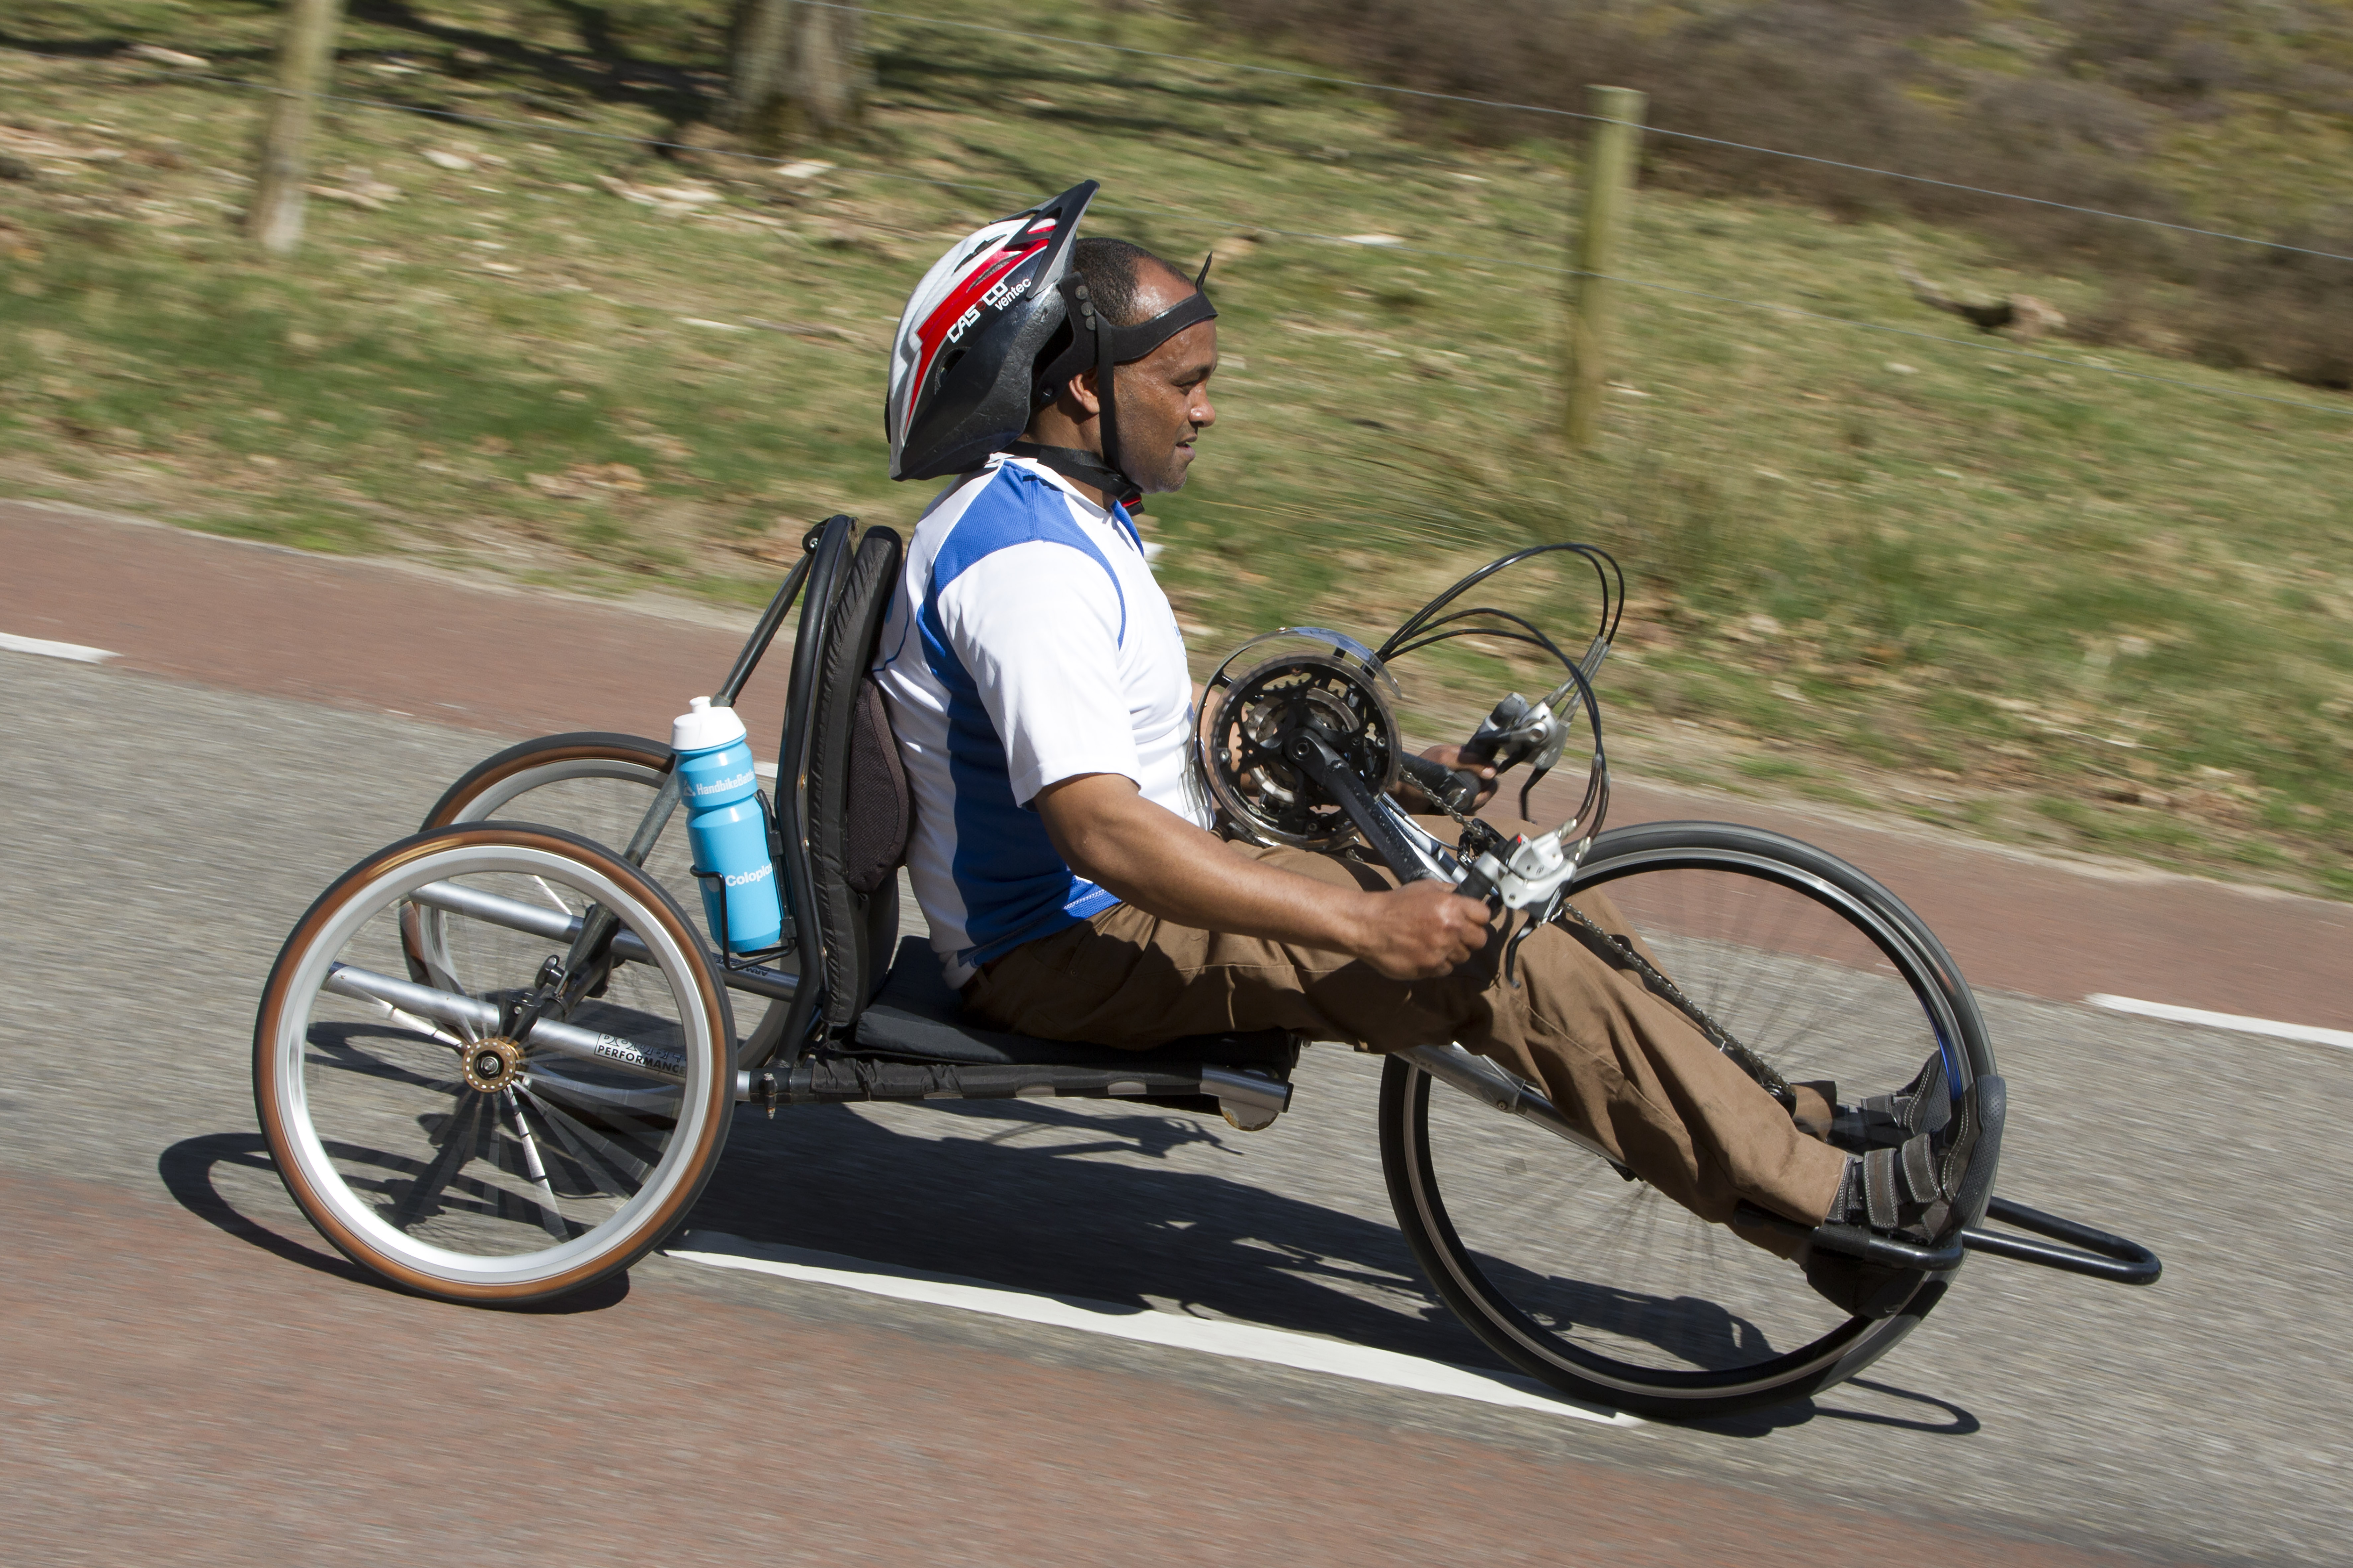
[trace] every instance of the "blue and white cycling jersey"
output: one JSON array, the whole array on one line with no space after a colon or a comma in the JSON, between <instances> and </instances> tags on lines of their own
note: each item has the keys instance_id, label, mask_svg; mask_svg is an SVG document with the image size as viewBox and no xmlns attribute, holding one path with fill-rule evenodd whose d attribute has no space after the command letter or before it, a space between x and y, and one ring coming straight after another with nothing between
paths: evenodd
<instances>
[{"instance_id":1,"label":"blue and white cycling jersey","mask_svg":"<svg viewBox=\"0 0 2353 1568\"><path fill-rule=\"evenodd\" d=\"M1072 871L1055 850L1031 802L1049 784L1087 773L1123 773L1146 798L1205 828L1214 818L1193 757L1192 685L1181 635L1124 508L1104 511L1041 464L1001 454L942 493L918 523L881 638L875 668L913 791L914 822L908 859L911 880L952 984L961 985L981 963L1114 906L1114 896Z\"/></svg>"}]
</instances>

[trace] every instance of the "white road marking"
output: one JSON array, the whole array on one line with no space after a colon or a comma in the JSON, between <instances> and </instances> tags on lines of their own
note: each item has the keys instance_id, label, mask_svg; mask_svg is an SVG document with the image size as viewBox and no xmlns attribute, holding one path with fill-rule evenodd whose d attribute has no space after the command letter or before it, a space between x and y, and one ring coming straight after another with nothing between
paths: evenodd
<instances>
[{"instance_id":1,"label":"white road marking","mask_svg":"<svg viewBox=\"0 0 2353 1568\"><path fill-rule=\"evenodd\" d=\"M748 1271L1136 1342L1169 1346L1622 1427L1646 1425L1641 1418L1568 1402L1531 1380L1475 1371L1395 1352L1255 1325L1016 1290L976 1280L906 1269L819 1251L751 1242L721 1232L693 1231L664 1255L681 1261Z\"/></svg>"},{"instance_id":2,"label":"white road marking","mask_svg":"<svg viewBox=\"0 0 2353 1568\"><path fill-rule=\"evenodd\" d=\"M2094 994L2084 997L2086 1004L2105 1009L2168 1020L2353 1049L2353 1031L2285 1023L2252 1016L2223 1014L2108 994Z\"/></svg>"},{"instance_id":3,"label":"white road marking","mask_svg":"<svg viewBox=\"0 0 2353 1568\"><path fill-rule=\"evenodd\" d=\"M58 641L33 638L0 633L0 650L95 664L121 657L113 651Z\"/></svg>"}]
</instances>

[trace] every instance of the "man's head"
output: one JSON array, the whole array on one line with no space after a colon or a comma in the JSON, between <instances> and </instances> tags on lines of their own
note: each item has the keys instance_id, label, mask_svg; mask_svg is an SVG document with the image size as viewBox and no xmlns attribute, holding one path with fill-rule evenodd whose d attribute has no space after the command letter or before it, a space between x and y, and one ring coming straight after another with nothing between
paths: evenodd
<instances>
[{"instance_id":1,"label":"man's head","mask_svg":"<svg viewBox=\"0 0 2353 1568\"><path fill-rule=\"evenodd\" d=\"M1206 388L1217 364L1216 322L1205 320L1181 330L1143 357L1116 366L1113 399L1117 455L1127 476L1146 494L1175 490L1184 484L1197 435L1216 420ZM1133 326L1155 317L1197 292L1192 280L1166 260L1124 240L1090 237L1077 240L1071 260L1095 308L1112 326ZM1034 416L1026 434L1034 442L1102 453L1103 446L1097 371L1090 367L1072 376Z\"/></svg>"}]
</instances>

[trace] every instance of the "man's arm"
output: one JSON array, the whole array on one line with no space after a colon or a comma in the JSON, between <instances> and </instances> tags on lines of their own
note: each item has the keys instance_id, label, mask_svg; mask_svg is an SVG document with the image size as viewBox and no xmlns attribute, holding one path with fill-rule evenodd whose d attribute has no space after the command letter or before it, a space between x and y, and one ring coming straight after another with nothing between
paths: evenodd
<instances>
[{"instance_id":1,"label":"man's arm","mask_svg":"<svg viewBox=\"0 0 2353 1568\"><path fill-rule=\"evenodd\" d=\"M1346 953L1397 979L1430 978L1451 971L1486 943L1487 909L1430 880L1379 893L1337 888L1236 854L1217 837L1142 796L1134 781L1117 773L1092 773L1060 781L1040 792L1034 801L1056 849L1076 872L1147 913L1181 924Z\"/></svg>"}]
</instances>

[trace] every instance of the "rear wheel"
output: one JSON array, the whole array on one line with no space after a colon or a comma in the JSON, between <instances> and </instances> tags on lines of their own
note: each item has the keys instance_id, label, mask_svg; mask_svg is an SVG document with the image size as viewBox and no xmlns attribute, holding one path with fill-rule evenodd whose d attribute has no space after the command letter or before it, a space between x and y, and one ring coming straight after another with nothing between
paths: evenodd
<instances>
[{"instance_id":1,"label":"rear wheel","mask_svg":"<svg viewBox=\"0 0 2353 1568\"><path fill-rule=\"evenodd\" d=\"M254 1044L257 1107L278 1170L297 1204L327 1238L354 1261L406 1287L453 1300L519 1302L559 1295L629 1265L681 1223L719 1159L735 1099L732 1018L714 965L690 920L651 879L586 840L531 824L492 823L448 827L396 843L358 864L320 897L289 937L264 992ZM593 904L618 917L617 963L590 997L514 1037L510 1012ZM433 971L423 982L406 977L412 919L422 909L437 915Z\"/></svg>"},{"instance_id":2,"label":"rear wheel","mask_svg":"<svg viewBox=\"0 0 2353 1568\"><path fill-rule=\"evenodd\" d=\"M493 819L542 823L586 837L618 856L628 847L670 768L674 752L664 742L623 733L587 731L555 734L521 742L484 760L450 786L425 816L424 829ZM702 905L681 812L674 812L644 858L643 869L701 923ZM416 914L411 972L420 978L439 915L429 910ZM734 993L744 1040L753 1040L770 1004L756 994ZM795 963L789 955L775 962L789 970Z\"/></svg>"},{"instance_id":3,"label":"rear wheel","mask_svg":"<svg viewBox=\"0 0 2353 1568\"><path fill-rule=\"evenodd\" d=\"M1491 1347L1515 1365L1573 1396L1652 1416L1696 1417L1788 1401L1849 1377L1891 1348L1936 1304L1950 1275L1918 1276L1902 1310L1878 1321L1849 1317L1814 1293L1797 1267L1691 1215L1650 1186L1531 1121L1499 1113L1394 1057L1386 1066L1381 1112L1384 1163L1401 1227L1442 1298ZM1886 889L1838 859L1774 833L1722 825L1669 822L1601 835L1569 899L1606 893L1688 1001L1792 1080L1835 1079L1845 1100L1896 1089L1941 1050L1959 1089L1994 1069L1987 1033L1975 1002L1932 933Z\"/></svg>"},{"instance_id":4,"label":"rear wheel","mask_svg":"<svg viewBox=\"0 0 2353 1568\"><path fill-rule=\"evenodd\" d=\"M672 749L661 742L621 733L588 731L544 736L507 748L475 766L448 789L427 815L420 830L491 819L542 822L579 835L618 853L626 848L671 766ZM694 909L697 894L681 821L671 821L645 859L645 867L683 907Z\"/></svg>"}]
</instances>

